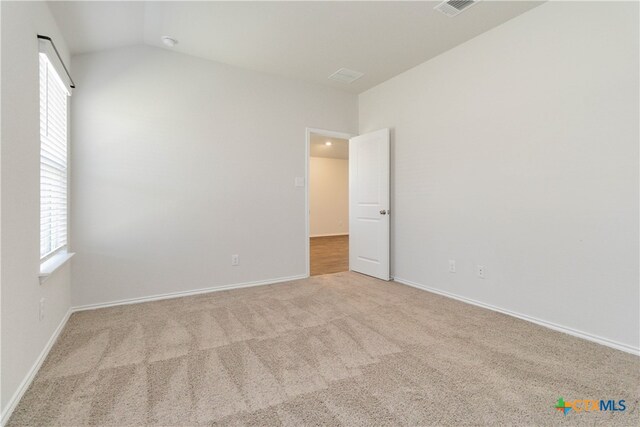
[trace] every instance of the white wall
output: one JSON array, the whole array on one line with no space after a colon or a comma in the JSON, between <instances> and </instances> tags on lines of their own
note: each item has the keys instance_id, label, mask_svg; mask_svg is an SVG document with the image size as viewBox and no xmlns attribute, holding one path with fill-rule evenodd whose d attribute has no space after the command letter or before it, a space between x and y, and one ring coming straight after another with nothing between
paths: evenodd
<instances>
[{"instance_id":1,"label":"white wall","mask_svg":"<svg viewBox=\"0 0 640 427\"><path fill-rule=\"evenodd\" d=\"M74 77L77 85L72 110L72 230L75 255L73 266L73 302L75 306L234 284L305 275L305 190L294 186L294 178L305 176L305 143L306 127L352 132L357 128L357 96L344 92L249 71L156 48L140 46L73 57ZM231 254L240 254L240 266L231 267Z\"/></svg>"},{"instance_id":2,"label":"white wall","mask_svg":"<svg viewBox=\"0 0 640 427\"><path fill-rule=\"evenodd\" d=\"M349 193L348 160L319 157L310 157L309 168L309 193L310 215L310 237L344 234L348 234L348 211Z\"/></svg>"},{"instance_id":3,"label":"white wall","mask_svg":"<svg viewBox=\"0 0 640 427\"><path fill-rule=\"evenodd\" d=\"M2 231L1 284L1 406L3 416L11 400L70 307L70 285L68 265L57 271L43 284L39 284L39 158L40 152L39 129L39 63L37 33L44 34L53 38L65 61L69 63L66 47L46 4L41 2L1 2L1 43L2 65L1 88L2 133L1 150L1 227ZM39 300L45 297L45 319L39 322L38 312Z\"/></svg>"},{"instance_id":4,"label":"white wall","mask_svg":"<svg viewBox=\"0 0 640 427\"><path fill-rule=\"evenodd\" d=\"M360 133L386 127L393 128L393 224L394 273L395 277L597 336L637 349L639 345L638 150L639 141L638 72L638 3L549 2L360 95L359 100ZM487 279L476 278L475 265L485 265ZM456 259L458 273L448 274L448 259Z\"/></svg>"}]
</instances>

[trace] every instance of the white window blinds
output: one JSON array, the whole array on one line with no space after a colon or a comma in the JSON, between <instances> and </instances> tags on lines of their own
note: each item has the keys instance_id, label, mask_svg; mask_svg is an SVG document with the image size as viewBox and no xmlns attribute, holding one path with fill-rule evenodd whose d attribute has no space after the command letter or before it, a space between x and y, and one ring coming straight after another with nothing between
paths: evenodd
<instances>
[{"instance_id":1,"label":"white window blinds","mask_svg":"<svg viewBox=\"0 0 640 427\"><path fill-rule=\"evenodd\" d=\"M46 54L40 52L40 140L41 144L40 161L40 252L41 260L67 245L67 98L69 93Z\"/></svg>"}]
</instances>

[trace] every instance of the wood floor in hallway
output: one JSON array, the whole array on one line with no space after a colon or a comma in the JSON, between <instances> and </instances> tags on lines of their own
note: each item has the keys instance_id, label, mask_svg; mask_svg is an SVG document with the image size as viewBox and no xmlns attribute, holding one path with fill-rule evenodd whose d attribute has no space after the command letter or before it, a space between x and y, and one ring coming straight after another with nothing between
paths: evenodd
<instances>
[{"instance_id":1,"label":"wood floor in hallway","mask_svg":"<svg viewBox=\"0 0 640 427\"><path fill-rule=\"evenodd\" d=\"M335 273L349 270L349 235L342 236L312 237L310 240L310 272L311 276Z\"/></svg>"}]
</instances>

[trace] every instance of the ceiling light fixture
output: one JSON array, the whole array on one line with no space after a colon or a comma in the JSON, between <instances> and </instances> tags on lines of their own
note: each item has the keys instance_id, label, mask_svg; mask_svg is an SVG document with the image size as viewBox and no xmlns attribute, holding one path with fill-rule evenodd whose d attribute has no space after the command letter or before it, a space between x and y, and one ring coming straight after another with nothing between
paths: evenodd
<instances>
[{"instance_id":1,"label":"ceiling light fixture","mask_svg":"<svg viewBox=\"0 0 640 427\"><path fill-rule=\"evenodd\" d=\"M167 36L162 36L161 39L164 45L168 46L169 47L174 47L178 42L177 40L171 37Z\"/></svg>"},{"instance_id":2,"label":"ceiling light fixture","mask_svg":"<svg viewBox=\"0 0 640 427\"><path fill-rule=\"evenodd\" d=\"M326 142L325 143L326 146L331 146L332 144L332 142L328 141Z\"/></svg>"}]
</instances>

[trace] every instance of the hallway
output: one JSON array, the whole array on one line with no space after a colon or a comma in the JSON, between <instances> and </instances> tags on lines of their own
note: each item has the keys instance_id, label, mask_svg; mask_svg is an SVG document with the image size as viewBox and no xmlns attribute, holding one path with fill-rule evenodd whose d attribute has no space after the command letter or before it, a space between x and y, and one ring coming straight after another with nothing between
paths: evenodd
<instances>
[{"instance_id":1,"label":"hallway","mask_svg":"<svg viewBox=\"0 0 640 427\"><path fill-rule=\"evenodd\" d=\"M339 236L315 237L310 238L310 272L311 276L335 273L349 270L349 235Z\"/></svg>"}]
</instances>

